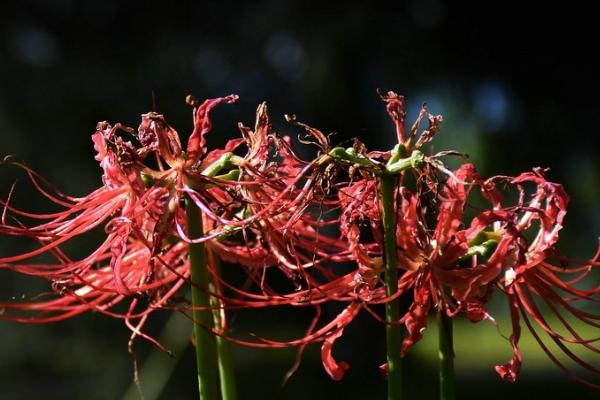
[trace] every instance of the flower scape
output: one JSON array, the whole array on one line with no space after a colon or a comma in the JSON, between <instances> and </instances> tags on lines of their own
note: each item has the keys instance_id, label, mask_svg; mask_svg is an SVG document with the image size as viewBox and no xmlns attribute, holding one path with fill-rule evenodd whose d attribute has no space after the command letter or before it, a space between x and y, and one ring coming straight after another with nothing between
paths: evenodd
<instances>
[{"instance_id":1,"label":"flower scape","mask_svg":"<svg viewBox=\"0 0 600 400\"><path fill-rule=\"evenodd\" d=\"M430 314L437 313L450 320L462 314L473 322L496 321L486 307L492 296L505 296L512 325L509 341L514 357L495 369L502 379L514 383L523 363L518 341L524 324L552 362L576 380L598 388L600 371L581 354L598 356L600 337L582 337L574 327L574 323L600 328L598 306L600 290L594 270L599 267L598 252L587 261L572 260L558 253L557 246L569 199L562 185L548 181L541 167L515 176L481 177L473 164L464 163L455 170L445 166L446 157L464 157L455 150L426 155L423 148L439 132L443 117L430 114L424 105L412 127L406 127L403 97L391 92L380 95L397 133L398 144L391 151L370 151L356 138L349 147L333 147L327 135L286 115L287 121L303 130L300 141L318 149L315 159L305 161L293 151L291 139L273 132L265 103L258 106L254 129L239 124L240 137L229 140L223 148L208 151L205 136L211 129L210 113L216 106L238 102L236 94L200 102L191 96L186 100L193 108L194 127L185 148L176 130L156 111L143 115L138 129L100 121L91 139L102 171L102 186L82 198L63 194L25 164L7 156L2 163L23 169L38 192L61 210L49 213L29 213L11 202L12 191L0 203L3 208L0 234L34 241L36 248L19 254L0 255L0 268L47 280L51 289L31 302L0 301L1 318L26 323L55 322L91 311L122 319L134 338L140 336L162 348L158 341L144 332L143 326L154 311L169 310L186 313L201 329L196 331L197 346L199 330L241 345L271 348L320 344L323 367L333 380L341 380L350 365L333 357L333 346L358 314L365 311L381 322L388 334L388 360L382 360L381 370L389 373L395 358L402 356L425 334ZM228 311L272 307L314 307L318 312L305 333L294 340L281 341L255 336L251 340L228 333ZM104 230L103 241L84 258L73 259L61 247L98 227ZM242 268L246 282L241 285L224 279L217 260L224 260L227 268ZM323 318L319 307L330 302L345 304L343 310L327 321ZM410 307L400 309L399 297L411 298ZM288 291L270 281L283 279L290 283ZM194 273L194 253L205 267ZM196 295L191 303L184 298L191 287Z\"/></svg>"}]
</instances>

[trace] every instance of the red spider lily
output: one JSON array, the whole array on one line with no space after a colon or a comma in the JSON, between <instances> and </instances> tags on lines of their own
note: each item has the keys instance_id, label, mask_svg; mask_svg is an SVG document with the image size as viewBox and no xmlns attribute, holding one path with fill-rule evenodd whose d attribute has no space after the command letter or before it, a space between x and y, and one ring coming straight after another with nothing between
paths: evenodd
<instances>
[{"instance_id":1,"label":"red spider lily","mask_svg":"<svg viewBox=\"0 0 600 400\"><path fill-rule=\"evenodd\" d=\"M546 181L540 169L535 169L533 173L525 173L512 179L503 176L499 179L517 187L520 194L518 205L503 208L501 195L494 183L496 177L484 182L471 172L467 174L480 185L484 196L492 205L492 209L482 212L473 219L469 229L456 230L461 221L464 199L453 205L444 201L440 206L439 219L433 242L437 245L440 238L439 224L446 219L450 241L441 240L442 247L425 258L431 267L430 283L415 290L415 301L412 306L417 312L406 321L409 335L404 345L411 344L413 338L419 339L427 321L428 299L437 293L443 296L443 305L450 316L464 310L473 322L491 318L485 309L485 303L491 296L495 285L508 296L513 329L510 339L515 355L509 363L495 368L504 380L514 381L520 369L522 359L518 346L520 335L519 315L523 316L525 323L542 348L555 363L577 380L593 386L597 385L575 375L548 349L531 323L531 318L553 340L562 352L582 367L596 374L600 371L574 353L567 345L579 345L596 354L599 350L592 345L600 338L583 339L568 322L567 314L589 325L597 327L600 316L575 306L587 302L591 304L598 302L599 286L585 290L578 289L575 285L589 275L592 269L600 265L597 261L598 254L587 263L571 261L559 255L555 247L566 211L568 197L561 185ZM571 336L565 336L552 328L533 298L541 300ZM484 262L476 260L492 247L480 247L482 232L494 247ZM404 233L412 235L419 225L410 222L416 212L403 212L406 222L398 227L412 226L413 230ZM536 185L536 190L530 201L525 203L525 183ZM466 165L454 174L460 180L464 180ZM537 226L537 230L530 242L525 236ZM470 254L471 267L464 264L465 256ZM399 247L410 248L411 242L407 241ZM552 259L560 260L561 266L553 265ZM562 278L575 275L571 280ZM450 288L447 294L443 287ZM449 192L447 183L444 191ZM440 304L438 299L432 304Z\"/></svg>"},{"instance_id":2,"label":"red spider lily","mask_svg":"<svg viewBox=\"0 0 600 400\"><path fill-rule=\"evenodd\" d=\"M593 306L600 301L600 285L585 289L577 287L592 271L594 267L600 266L597 260L600 255L600 248L591 260L583 263L567 259L559 254L556 247L568 203L568 196L561 185L546 181L541 170L537 169L532 173L525 173L513 179L510 184L516 185L520 194L513 227L515 238L509 250L509 256L504 263L504 276L500 278L498 284L508 297L513 329L510 339L514 352L514 357L509 363L495 367L496 371L505 379L511 382L515 380L520 369L522 359L518 346L520 336L519 315L521 315L530 332L550 359L570 376L583 383L600 388L600 384L589 381L577 375L554 354L550 350L538 332L540 330L557 346L560 351L579 366L595 374L600 375L600 369L585 361L574 350L574 345L596 354L600 353L600 349L594 343L600 341L600 337L584 338L578 334L570 321L574 319L596 328L600 327L600 314L591 312L585 305ZM536 189L530 200L525 202L525 184L534 184ZM545 314L555 318L559 321L553 326ZM525 237L531 230L534 235L530 242ZM536 330L532 322L536 323L540 328Z\"/></svg>"},{"instance_id":3,"label":"red spider lily","mask_svg":"<svg viewBox=\"0 0 600 400\"><path fill-rule=\"evenodd\" d=\"M520 336L519 313L523 316L525 323L542 348L556 364L577 380L595 386L599 386L575 375L548 349L530 322L534 320L562 352L580 366L596 374L600 371L575 353L567 345L578 345L594 353L600 350L592 344L600 338L582 338L571 325L567 315L594 327L599 327L600 316L582 308L582 303L598 303L599 286L586 290L578 289L575 285L589 275L593 268L600 265L596 260L600 251L589 263L571 262L559 255L555 247L566 211L568 197L561 185L546 181L540 169L535 169L533 173L525 173L507 182L518 187L520 195L518 206L502 208L502 196L494 184L494 179L483 182L468 163L455 172L441 191L436 227L432 234L427 233L423 217L418 216L417 198L402 188L403 203L398 230L399 263L409 270L403 277L414 275L414 301L404 319L409 335L404 341L403 350L420 338L427 323L427 316L430 305L441 307L450 317L463 310L473 322L492 318L485 309L485 303L491 298L493 287L497 286L508 295L513 331L510 340L516 355L510 362L495 369L507 381L515 381L521 364L521 355L517 344ZM465 223L463 213L468 194L462 183L469 181L480 186L482 195L491 203L491 209L480 212L464 230L458 228ZM533 298L538 299L550 310L570 336L566 336L551 327ZM536 190L529 203L525 201L525 184L535 184ZM536 226L538 230L529 242L524 235ZM562 266L553 265L552 259L560 259ZM482 233L488 241L482 243Z\"/></svg>"},{"instance_id":4,"label":"red spider lily","mask_svg":"<svg viewBox=\"0 0 600 400\"><path fill-rule=\"evenodd\" d=\"M103 172L103 186L82 198L70 197L52 189L47 189L44 179L21 163L7 161L25 170L38 191L64 210L55 213L39 214L26 212L14 207L7 201L2 201L4 209L0 233L31 238L41 244L37 249L21 254L0 258L0 266L30 275L46 278L52 282L57 299L26 304L2 304L5 309L36 312L34 317L14 316L7 312L2 317L31 322L47 322L62 319L89 310L98 310L124 319L136 335L140 327L133 327L129 322L132 318L144 320L148 313L162 306L189 279L185 219L180 205L184 196L188 195L204 211L206 216L221 224L224 215L229 211L224 205L231 202L231 198L215 184L234 186L226 181L213 179L203 173L220 155L237 147L242 140L230 141L224 149L206 153L204 136L210 128L209 111L220 103L232 103L238 98L234 95L206 101L196 109L194 130L188 143L187 156L183 153L177 132L166 123L163 117L155 113L143 115L138 132L118 124L113 127L106 122L100 123L92 138ZM89 255L79 260L72 260L61 249L61 244L103 225L107 236L101 245ZM54 263L23 263L43 254L49 254L55 259ZM126 299L131 301L126 313L111 311L116 305ZM158 171L147 167L143 161L151 154L155 155ZM205 241L220 235L223 231L210 233L193 241ZM118 132L133 135L139 146L123 139ZM42 221L34 226L26 226L21 220L25 218ZM148 295L148 301L139 301L138 294ZM134 311L140 306L145 307L140 311Z\"/></svg>"},{"instance_id":5,"label":"red spider lily","mask_svg":"<svg viewBox=\"0 0 600 400\"><path fill-rule=\"evenodd\" d=\"M406 266L426 262L431 275L427 275L427 268L421 270L421 285L416 284L414 292L413 315L407 318L406 324L409 335L404 344L404 349L420 337L427 322L427 311L430 297L439 306L446 307L450 316L461 310L465 311L472 321L491 318L483 306L490 297L493 285L498 285L508 296L513 329L511 340L515 355L511 362L495 368L502 378L514 382L521 366L521 355L517 345L520 336L519 313L534 337L551 360L577 380L598 387L598 385L577 376L562 363L548 348L532 325L532 319L567 357L588 371L599 374L600 370L582 359L568 346L576 345L597 354L600 350L592 344L600 338L583 339L570 324L568 316L594 327L598 327L599 315L586 310L585 303L591 306L599 301L600 285L584 290L577 287L598 264L599 251L590 261L584 263L566 259L557 252L556 246L568 203L568 197L561 185L548 182L539 168L510 180L510 185L516 185L520 194L517 207L502 207L502 194L493 183L494 179L482 182L471 167L463 166L448 182L442 193L443 200L439 206L438 219L432 240L422 240L428 233L423 231L425 218L419 218L416 205L420 201L402 188L403 205L398 226L399 262ZM463 191L460 182L469 179L481 186L481 193L493 206L473 219L469 229L457 230L463 223L462 212L468 192ZM408 137L404 132L403 98L391 92L382 98L388 103L388 112L395 123L399 141L409 147L415 135L415 129L426 112L423 108ZM472 243L481 240L481 233L498 237L480 244L491 243L496 247L484 263L478 263L478 252L490 250ZM536 298L560 321L559 328L569 333L563 336L551 326L536 303ZM428 140L437 132L438 117L429 116L430 129L422 134L415 147ZM473 252L471 268L453 268L456 262ZM536 185L536 190L529 203L525 199L525 184ZM528 231L534 230L537 225L538 229L530 243L523 235ZM427 255L418 252L428 247L424 243L434 244ZM444 286L451 289L450 297L445 294ZM446 298L439 299L435 299L436 293ZM560 261L560 265L555 265L552 260Z\"/></svg>"}]
</instances>

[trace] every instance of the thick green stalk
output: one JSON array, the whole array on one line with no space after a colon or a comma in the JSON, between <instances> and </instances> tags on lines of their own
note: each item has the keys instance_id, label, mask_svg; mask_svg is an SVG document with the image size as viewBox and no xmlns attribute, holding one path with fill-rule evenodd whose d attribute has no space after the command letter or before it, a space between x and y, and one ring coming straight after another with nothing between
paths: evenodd
<instances>
[{"instance_id":1,"label":"thick green stalk","mask_svg":"<svg viewBox=\"0 0 600 400\"><path fill-rule=\"evenodd\" d=\"M398 276L396 246L396 219L394 203L394 191L395 181L399 178L388 174L381 176L380 181L382 215L384 234L384 255L386 292L387 296L391 296L397 292L398 288ZM388 364L388 400L397 400L402 398L401 342L402 338L401 326L396 324L400 317L400 307L398 299L386 303L385 307L386 321L387 364Z\"/></svg>"},{"instance_id":2,"label":"thick green stalk","mask_svg":"<svg viewBox=\"0 0 600 400\"><path fill-rule=\"evenodd\" d=\"M439 335L439 370L440 392L440 400L454 400L455 398L454 360L453 337L452 319L447 316L444 310L440 310L437 314L437 319Z\"/></svg>"},{"instance_id":3,"label":"thick green stalk","mask_svg":"<svg viewBox=\"0 0 600 400\"><path fill-rule=\"evenodd\" d=\"M218 360L218 366L220 377L220 384L222 400L237 400L237 391L235 381L235 374L231 351L231 344L228 340L221 336L217 336L216 341ZM214 296L212 300L213 308L213 319L216 330L221 332L225 337L227 334L227 327L223 328L223 324L220 307L220 301ZM217 257L210 257L216 274L220 274L220 263ZM215 286L211 284L211 290L216 290Z\"/></svg>"},{"instance_id":4,"label":"thick green stalk","mask_svg":"<svg viewBox=\"0 0 600 400\"><path fill-rule=\"evenodd\" d=\"M194 309L192 314L194 322L194 332L196 343L196 354L200 400L217 400L219 396L219 389L216 344L215 336L211 331L214 326L212 313L209 311L210 303L209 285L210 281L207 265L207 257L204 243L189 244L189 251L192 287L192 305ZM188 235L192 238L197 238L203 235L202 219L200 211L189 197L186 201L186 210L188 226Z\"/></svg>"}]
</instances>

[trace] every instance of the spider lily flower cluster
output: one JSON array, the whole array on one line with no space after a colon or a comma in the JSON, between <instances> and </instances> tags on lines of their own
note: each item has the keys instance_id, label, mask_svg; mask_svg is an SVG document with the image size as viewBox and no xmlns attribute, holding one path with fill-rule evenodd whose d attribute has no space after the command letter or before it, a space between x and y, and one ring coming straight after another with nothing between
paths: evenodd
<instances>
[{"instance_id":1,"label":"spider lily flower cluster","mask_svg":"<svg viewBox=\"0 0 600 400\"><path fill-rule=\"evenodd\" d=\"M190 283L189 245L203 242L208 249L211 286L199 288L215 297L225 326L227 310L286 306L317 308L330 301L346 303L344 310L330 320L322 322L319 311L307 332L296 340L285 341L257 338L253 341L228 336L232 342L255 347L287 347L321 343L323 367L333 379L341 379L350 365L333 359L333 345L361 310L386 324L406 327L401 346L402 355L425 334L429 313L436 311L452 318L463 314L472 321L495 320L485 306L494 294L506 296L513 327L509 341L515 355L509 362L495 367L501 378L514 382L523 362L518 345L522 320L552 361L580 381L599 386L574 373L546 344L543 334L576 364L598 375L600 371L573 350L574 345L597 355L596 338L584 338L572 327L571 319L599 328L600 316L585 305L599 302L600 286L585 287L581 282L599 265L596 255L586 262L566 259L556 249L569 198L561 185L548 181L540 168L512 177L501 176L484 179L468 162L453 171L444 165L443 158L460 153L446 152L426 156L422 148L437 135L443 117L429 114L424 105L411 129L406 130L403 98L392 92L382 96L397 133L398 143L392 151L369 151L356 139L350 148L331 147L327 135L286 115L288 121L306 131L302 141L318 146L316 159L305 161L293 151L289 137L278 137L270 125L266 104L259 105L254 129L239 124L241 138L231 139L223 148L208 151L205 136L211 129L210 113L217 105L237 102L235 95L199 102L190 96L195 126L184 149L178 133L156 112L144 114L137 130L119 124L99 123L92 137L97 160L103 171L101 187L84 197L72 197L59 192L29 167L8 157L3 162L23 169L36 189L62 211L40 214L22 210L10 202L11 195L0 201L3 209L0 233L30 239L39 244L34 250L0 257L0 268L49 280L52 289L47 300L0 303L1 318L33 323L58 321L91 310L122 319L134 335L156 342L141 329L150 314L159 309L192 310L191 306L179 302ZM382 179L392 182L393 249L399 274L392 291L386 291ZM85 257L74 260L60 247L101 226L106 233L103 242ZM216 258L242 266L248 280L243 286L235 285L223 278L213 263ZM384 321L377 306L396 302L401 295L412 298L411 305L392 321ZM202 211L202 236L191 235L186 219L185 200ZM294 289L284 292L270 282L268 269L277 268ZM469 199L478 193L486 206L473 206ZM44 254L54 261L39 261ZM429 125L421 131L423 119Z\"/></svg>"}]
</instances>

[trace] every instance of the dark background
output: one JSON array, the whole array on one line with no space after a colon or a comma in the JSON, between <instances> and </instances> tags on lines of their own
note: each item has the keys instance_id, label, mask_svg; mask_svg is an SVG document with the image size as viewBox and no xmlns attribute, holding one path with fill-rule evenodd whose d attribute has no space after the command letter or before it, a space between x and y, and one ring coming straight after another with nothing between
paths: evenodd
<instances>
[{"instance_id":1,"label":"dark background","mask_svg":"<svg viewBox=\"0 0 600 400\"><path fill-rule=\"evenodd\" d=\"M81 196L99 185L100 176L90 139L97 121L105 120L137 126L140 114L151 110L154 91L158 110L186 137L191 128L191 113L183 99L190 93L202 98L238 93L242 99L237 107L223 107L214 113L213 146L237 134L237 120L252 126L256 104L267 99L276 130L296 135L298 130L285 124L281 115L290 113L325 132L337 132L334 142L358 136L372 149L389 149L396 137L375 89L394 90L406 96L411 121L422 101L428 102L431 112L444 115L443 131L435 141L436 150L457 149L468 153L484 175L516 174L536 166L551 167L550 179L564 183L573 200L560 249L582 259L592 254L600 228L597 200L600 194L597 119L600 115L597 50L598 23L593 12L576 3L538 7L503 2L456 5L444 1L311 3L298 1L219 2L183 1L167 7L166 3L101 1L83 2L45 1L0 2L0 155L14 154L69 193ZM120 399L132 380L132 358L127 352L128 330L119 322L93 314L58 324L38 327L0 321L0 399ZM294 352L235 349L241 399L384 398L385 383L376 370L383 357L383 327L365 316L336 348L336 354L353 365L344 382L331 382L321 368L317 346L308 350L301 368L283 389L279 382L294 358ZM457 328L458 399L525 398L532 395L547 398L594 398L599 393L569 381L527 339L523 372L517 384L501 383L491 367L510 358L509 346L496 330L458 323ZM426 331L427 341L409 357L406 368L412 395L433 399L436 392L435 331ZM195 384L193 353L185 350L161 398L194 398ZM1 301L30 296L45 287L0 270ZM264 332L299 335L305 319L280 327L276 313L265 319ZM0 168L0 190L4 198L17 173L14 169ZM166 315L148 323L148 330L159 335ZM151 347L139 342L136 353L142 361ZM22 193L19 201L34 208L41 205ZM25 182L20 179L16 192L28 193ZM7 242L0 243L2 254L11 253ZM240 317L239 327L243 326L255 317Z\"/></svg>"}]
</instances>

